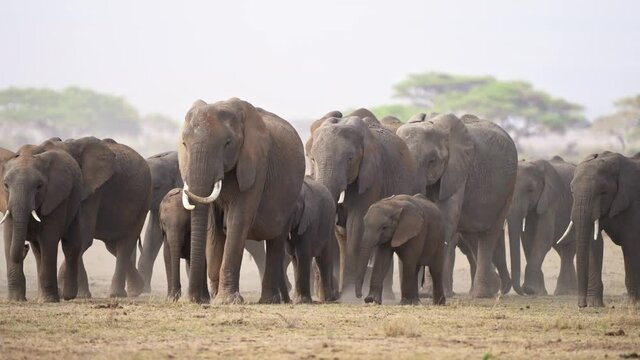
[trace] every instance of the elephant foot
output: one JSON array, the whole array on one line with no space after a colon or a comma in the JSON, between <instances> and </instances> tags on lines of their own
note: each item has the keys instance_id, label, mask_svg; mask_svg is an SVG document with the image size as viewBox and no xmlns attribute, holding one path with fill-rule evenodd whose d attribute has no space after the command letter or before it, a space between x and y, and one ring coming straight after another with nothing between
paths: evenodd
<instances>
[{"instance_id":1,"label":"elephant foot","mask_svg":"<svg viewBox=\"0 0 640 360\"><path fill-rule=\"evenodd\" d=\"M600 296L588 296L586 300L587 304L587 306L592 307L604 307L604 303L602 297Z\"/></svg>"},{"instance_id":2,"label":"elephant foot","mask_svg":"<svg viewBox=\"0 0 640 360\"><path fill-rule=\"evenodd\" d=\"M78 299L91 299L92 297L92 295L89 290L78 290L78 293L76 297Z\"/></svg>"},{"instance_id":3,"label":"elephant foot","mask_svg":"<svg viewBox=\"0 0 640 360\"><path fill-rule=\"evenodd\" d=\"M294 303L299 304L308 304L312 303L312 299L311 296L303 295L296 295L296 296L294 299Z\"/></svg>"},{"instance_id":4,"label":"elephant foot","mask_svg":"<svg viewBox=\"0 0 640 360\"><path fill-rule=\"evenodd\" d=\"M127 296L127 292L123 289L114 290L112 289L110 294L110 298L126 298Z\"/></svg>"},{"instance_id":5,"label":"elephant foot","mask_svg":"<svg viewBox=\"0 0 640 360\"><path fill-rule=\"evenodd\" d=\"M67 301L75 299L77 295L77 291L67 290L69 291L65 291L59 292L63 294L62 297L65 301Z\"/></svg>"},{"instance_id":6,"label":"elephant foot","mask_svg":"<svg viewBox=\"0 0 640 360\"><path fill-rule=\"evenodd\" d=\"M60 298L58 294L50 294L46 295L42 294L39 298L39 302L47 303L51 303L60 302Z\"/></svg>"},{"instance_id":7,"label":"elephant foot","mask_svg":"<svg viewBox=\"0 0 640 360\"><path fill-rule=\"evenodd\" d=\"M536 295L536 291L534 289L526 285L522 287L522 290L524 294L532 296L532 295Z\"/></svg>"},{"instance_id":8,"label":"elephant foot","mask_svg":"<svg viewBox=\"0 0 640 360\"><path fill-rule=\"evenodd\" d=\"M382 302L381 298L379 296L375 296L370 294L364 299L365 303L372 303L380 305Z\"/></svg>"},{"instance_id":9,"label":"elephant foot","mask_svg":"<svg viewBox=\"0 0 640 360\"><path fill-rule=\"evenodd\" d=\"M402 305L418 305L421 303L419 299L419 298L412 299L410 298L402 298L399 304Z\"/></svg>"},{"instance_id":10,"label":"elephant foot","mask_svg":"<svg viewBox=\"0 0 640 360\"><path fill-rule=\"evenodd\" d=\"M493 298L495 297L497 293L497 289L487 285L484 286L480 283L478 283L473 286L471 293L472 298Z\"/></svg>"},{"instance_id":11,"label":"elephant foot","mask_svg":"<svg viewBox=\"0 0 640 360\"><path fill-rule=\"evenodd\" d=\"M141 294L142 294L145 286L144 281L140 275L136 275L138 276L134 276L129 279L127 279L127 285L126 290L129 296L132 297L137 297Z\"/></svg>"},{"instance_id":12,"label":"elephant foot","mask_svg":"<svg viewBox=\"0 0 640 360\"><path fill-rule=\"evenodd\" d=\"M146 283L145 282L143 289L142 288L142 293L146 294L151 293L151 288L150 284Z\"/></svg>"},{"instance_id":13,"label":"elephant foot","mask_svg":"<svg viewBox=\"0 0 640 360\"><path fill-rule=\"evenodd\" d=\"M13 295L9 294L7 298L8 301L13 302L25 302L26 300L26 296L22 295Z\"/></svg>"},{"instance_id":14,"label":"elephant foot","mask_svg":"<svg viewBox=\"0 0 640 360\"><path fill-rule=\"evenodd\" d=\"M510 282L504 283L506 282L501 282L501 286L500 293L503 295L505 295L509 293L512 287Z\"/></svg>"},{"instance_id":15,"label":"elephant foot","mask_svg":"<svg viewBox=\"0 0 640 360\"><path fill-rule=\"evenodd\" d=\"M443 295L444 296L434 297L433 301L433 305L446 305L446 297Z\"/></svg>"},{"instance_id":16,"label":"elephant foot","mask_svg":"<svg viewBox=\"0 0 640 360\"><path fill-rule=\"evenodd\" d=\"M167 299L174 302L179 300L181 297L181 290L176 290L178 291L173 291L168 293L167 295Z\"/></svg>"},{"instance_id":17,"label":"elephant foot","mask_svg":"<svg viewBox=\"0 0 640 360\"><path fill-rule=\"evenodd\" d=\"M213 302L216 305L229 305L244 304L244 300L242 296L241 296L239 292L229 293L219 292L216 296Z\"/></svg>"},{"instance_id":18,"label":"elephant foot","mask_svg":"<svg viewBox=\"0 0 640 360\"><path fill-rule=\"evenodd\" d=\"M282 303L281 295L277 292L273 293L266 293L265 295L264 291L260 298L258 303L263 304L278 304Z\"/></svg>"}]
</instances>

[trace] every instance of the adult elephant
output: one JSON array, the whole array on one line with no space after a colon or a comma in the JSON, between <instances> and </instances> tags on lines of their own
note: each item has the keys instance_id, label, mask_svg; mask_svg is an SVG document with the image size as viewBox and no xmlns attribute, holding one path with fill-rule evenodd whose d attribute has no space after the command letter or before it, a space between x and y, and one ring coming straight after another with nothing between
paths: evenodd
<instances>
[{"instance_id":1,"label":"adult elephant","mask_svg":"<svg viewBox=\"0 0 640 360\"><path fill-rule=\"evenodd\" d=\"M575 254L575 243L573 235L568 236L560 245L555 242L561 237L568 224L573 199L571 194L570 185L576 166L566 162L561 158L556 156L550 160L522 161L518 162L517 177L514 193L507 219L510 243L511 259L511 277L514 290L519 294L546 295L544 276L541 269L545 256L553 248L560 255L561 261L560 271L554 295L574 294L576 289L576 275L573 261ZM520 244L522 240L526 261L524 284L520 287Z\"/></svg>"},{"instance_id":2,"label":"adult elephant","mask_svg":"<svg viewBox=\"0 0 640 360\"><path fill-rule=\"evenodd\" d=\"M365 109L360 109L343 118L339 112L333 112L326 115L312 126L312 135L307 145L307 153L314 168L312 172L317 180L329 189L334 201L341 203L346 215L346 240L342 285L342 294L355 294L358 255L361 250L364 227L363 219L370 205L383 198L397 194L414 194L421 191L416 185L416 164L406 144L390 130L382 126L371 112Z\"/></svg>"},{"instance_id":3,"label":"adult elephant","mask_svg":"<svg viewBox=\"0 0 640 360\"><path fill-rule=\"evenodd\" d=\"M162 200L169 191L174 188L183 188L183 183L178 164L178 155L176 151L169 151L154 155L146 159L151 175L153 188L149 214L142 247L141 255L138 261L138 269L145 282L143 292L151 292L151 281L154 263L158 255L160 248L163 244L163 240L159 218L159 207ZM261 277L263 276L266 261L263 243L251 241L246 243L246 250L249 252L256 263ZM166 275L169 276L168 270Z\"/></svg>"},{"instance_id":4,"label":"adult elephant","mask_svg":"<svg viewBox=\"0 0 640 360\"><path fill-rule=\"evenodd\" d=\"M151 177L149 168L143 157L126 145L120 144L111 139L99 140L95 136L63 141L59 139L51 139L39 146L43 149L60 149L65 151L75 159L81 170L83 179L83 190L78 229L78 235L83 245L83 252L91 246L94 238L104 241L107 250L116 257L116 265L110 291L110 297L138 296L142 291L145 283L135 267L135 248L148 211L151 198ZM79 260L79 285L78 296L87 298L91 297L86 271L82 259ZM64 277L64 264L60 270L59 278Z\"/></svg>"},{"instance_id":5,"label":"adult elephant","mask_svg":"<svg viewBox=\"0 0 640 360\"><path fill-rule=\"evenodd\" d=\"M491 122L469 114L459 118L452 114L436 115L429 119L426 114L418 114L397 130L397 134L404 140L416 160L421 190L440 207L443 213L447 246L443 280L447 296L452 294L452 275L458 236L453 236L458 232L477 252L477 264L471 293L475 297L492 297L498 289L497 279L492 262L502 229L511 199L517 173L517 152L513 141L503 129ZM511 288L509 277L506 273L501 278L503 293Z\"/></svg>"},{"instance_id":6,"label":"adult elephant","mask_svg":"<svg viewBox=\"0 0 640 360\"><path fill-rule=\"evenodd\" d=\"M61 297L68 300L77 297L77 280L78 262L82 246L77 237L72 236L77 227L77 216L83 190L81 172L73 158L63 151L55 150L33 154L33 146L24 146L16 153L0 148L0 210L4 215L0 223L5 223L4 230L5 253L7 268L8 299L12 301L25 301L26 286L23 268L23 261L28 250L25 241L29 240L36 260L40 298L44 302L57 302L60 298L56 275L58 245L62 239L62 248L67 262L67 277Z\"/></svg>"},{"instance_id":7,"label":"adult elephant","mask_svg":"<svg viewBox=\"0 0 640 360\"><path fill-rule=\"evenodd\" d=\"M262 280L261 303L276 303L281 301L281 294L288 301L288 293L284 287L283 259L285 242L290 228L292 211L302 185L305 169L305 163L302 143L295 129L287 122L276 115L236 98L208 105L202 100L196 101L188 112L183 125L178 153L180 170L184 181L184 206L191 211L191 274L189 278L189 297L192 302L203 302L200 285L204 268L205 242L209 217L215 223L207 245L208 272L215 303L239 303L244 301L239 292L239 277L243 250L247 239L267 239L267 261L265 275Z\"/></svg>"},{"instance_id":8,"label":"adult elephant","mask_svg":"<svg viewBox=\"0 0 640 360\"><path fill-rule=\"evenodd\" d=\"M638 236L640 232L640 159L626 157L618 153L604 152L589 156L577 166L571 187L574 200L571 212L571 220L569 228L574 227L577 254L576 258L578 289L578 303L579 307L592 306L603 306L603 287L601 277L603 249L601 230L604 230L614 243L622 247L625 267L625 283L630 301L637 302L640 298L640 240Z\"/></svg>"}]
</instances>

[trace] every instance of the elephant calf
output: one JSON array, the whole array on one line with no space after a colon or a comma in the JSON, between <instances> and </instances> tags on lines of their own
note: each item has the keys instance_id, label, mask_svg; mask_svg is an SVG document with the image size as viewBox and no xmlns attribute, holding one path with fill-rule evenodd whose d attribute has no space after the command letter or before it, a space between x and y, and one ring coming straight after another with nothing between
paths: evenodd
<instances>
[{"instance_id":1,"label":"elephant calf","mask_svg":"<svg viewBox=\"0 0 640 360\"><path fill-rule=\"evenodd\" d=\"M377 246L377 251L370 286L369 294L365 299L366 303L375 302L381 304L382 287L383 279L392 260L392 256L395 251L401 261L401 304L419 304L417 275L421 266L428 266L433 282L433 303L437 305L445 305L445 299L442 276L445 251L445 238L443 217L437 206L421 194L411 195L396 195L381 200L373 204L368 210L364 218L365 227L362 250L359 255L358 268L359 273L356 285L357 296L361 297L361 289L367 263L373 248Z\"/></svg>"},{"instance_id":2,"label":"elephant calf","mask_svg":"<svg viewBox=\"0 0 640 360\"><path fill-rule=\"evenodd\" d=\"M182 191L179 187L169 191L162 200L159 206L159 216L161 232L164 239L164 256L168 288L167 293L167 297L175 301L179 299L181 295L180 268L180 258L186 259L188 268L190 264L190 255L191 223L190 213L182 205ZM204 298L209 298L209 293L206 285L206 281L202 281Z\"/></svg>"},{"instance_id":3,"label":"elephant calf","mask_svg":"<svg viewBox=\"0 0 640 360\"><path fill-rule=\"evenodd\" d=\"M296 302L311 303L310 280L311 258L315 258L319 269L321 285L320 297L322 301L332 301L337 299L337 291L334 285L333 272L333 252L332 246L337 246L337 241L334 237L336 206L329 190L324 186L310 177L306 176L299 196L296 203L290 236L287 242L287 250L292 257L295 269L295 298Z\"/></svg>"}]
</instances>

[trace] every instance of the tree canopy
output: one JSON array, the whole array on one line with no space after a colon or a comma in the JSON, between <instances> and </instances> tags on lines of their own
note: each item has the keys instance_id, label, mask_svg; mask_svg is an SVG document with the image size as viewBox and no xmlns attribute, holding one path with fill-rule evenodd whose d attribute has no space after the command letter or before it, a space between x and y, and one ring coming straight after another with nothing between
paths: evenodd
<instances>
[{"instance_id":1,"label":"tree canopy","mask_svg":"<svg viewBox=\"0 0 640 360\"><path fill-rule=\"evenodd\" d=\"M640 139L640 94L632 96L626 97L614 102L615 109L614 113L597 118L593 124L592 129L597 132L605 132L616 137L620 141L623 152L627 150L634 151L640 151L640 147L637 143ZM627 149L630 143L636 143L635 147L631 149Z\"/></svg>"},{"instance_id":2,"label":"tree canopy","mask_svg":"<svg viewBox=\"0 0 640 360\"><path fill-rule=\"evenodd\" d=\"M137 110L123 98L76 87L69 87L59 91L45 88L21 88L11 87L0 92L0 120L6 122L46 122L58 128L74 128L79 131L90 131L98 133L121 132L139 132L139 116Z\"/></svg>"},{"instance_id":3,"label":"tree canopy","mask_svg":"<svg viewBox=\"0 0 640 360\"><path fill-rule=\"evenodd\" d=\"M583 107L560 98L556 98L541 90L536 89L529 83L521 81L501 81L489 76L462 76L429 72L410 75L404 80L394 86L394 97L402 100L402 104L397 104L374 107L382 115L396 115L406 121L410 116L404 115L408 113L415 114L417 108L424 112L450 112L460 114L471 113L496 122L508 131L515 139L549 131L560 132L571 126L586 125L586 120L583 114Z\"/></svg>"}]
</instances>

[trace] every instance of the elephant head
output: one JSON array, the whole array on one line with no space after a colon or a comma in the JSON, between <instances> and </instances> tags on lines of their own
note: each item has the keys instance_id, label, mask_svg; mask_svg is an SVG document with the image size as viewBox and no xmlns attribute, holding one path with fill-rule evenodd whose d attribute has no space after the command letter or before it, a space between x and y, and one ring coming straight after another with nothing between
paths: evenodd
<instances>
[{"instance_id":1,"label":"elephant head","mask_svg":"<svg viewBox=\"0 0 640 360\"><path fill-rule=\"evenodd\" d=\"M575 229L577 254L576 259L579 301L579 307L587 306L587 291L588 287L590 239L596 239L601 232L600 219L615 219L630 208L632 203L640 200L640 188L637 183L640 178L640 165L636 159L626 157L620 154L608 152L590 155L577 166L574 177L571 183L571 189L574 200L571 213L571 223Z\"/></svg>"},{"instance_id":2,"label":"elephant head","mask_svg":"<svg viewBox=\"0 0 640 360\"><path fill-rule=\"evenodd\" d=\"M0 178L2 182L0 189L0 211L4 213L2 223L10 217L12 225L12 236L10 254L13 263L21 264L25 254L25 241L27 240L29 224L34 222L41 222L41 218L45 219L50 214L64 201L72 194L72 189L79 184L80 173L76 163L67 153L58 150L40 151L38 147L30 146L23 146L16 154L4 149L0 149Z\"/></svg>"},{"instance_id":3,"label":"elephant head","mask_svg":"<svg viewBox=\"0 0 640 360\"><path fill-rule=\"evenodd\" d=\"M389 246L396 248L401 246L411 239L415 237L422 231L424 220L423 214L420 208L408 200L409 196L391 196L391 197L383 199L370 206L364 218L364 234L357 260L356 295L359 299L362 295L362 287L365 273L369 259L373 250L376 246Z\"/></svg>"},{"instance_id":4,"label":"elephant head","mask_svg":"<svg viewBox=\"0 0 640 360\"><path fill-rule=\"evenodd\" d=\"M362 194L373 185L377 170L379 160L377 156L376 144L365 120L359 116L353 115L344 118L332 117L322 119L322 123L312 134L312 143L308 143L309 149L308 154L312 161L314 168L313 172L317 181L321 183L328 188L335 201L340 202L345 199L345 192L349 186L354 185L356 194ZM365 113L364 108L355 112L354 114Z\"/></svg>"},{"instance_id":5,"label":"elephant head","mask_svg":"<svg viewBox=\"0 0 640 360\"><path fill-rule=\"evenodd\" d=\"M152 197L150 209L153 211L158 211L160 203L165 195L173 188L182 188L183 185L178 166L178 159L177 152L173 151L161 153L148 158L147 161L151 174L153 187Z\"/></svg>"},{"instance_id":6,"label":"elephant head","mask_svg":"<svg viewBox=\"0 0 640 360\"><path fill-rule=\"evenodd\" d=\"M421 186L426 189L436 189L436 200L445 200L465 185L473 158L474 150L474 142L463 120L472 120L476 117L467 114L461 119L452 114L435 115L430 118L425 114L419 114L410 119L408 123L399 127L396 134L405 141L416 162L417 166L419 179L424 182ZM434 193L430 190L428 194Z\"/></svg>"},{"instance_id":7,"label":"elephant head","mask_svg":"<svg viewBox=\"0 0 640 360\"><path fill-rule=\"evenodd\" d=\"M523 160L518 163L516 182L512 200L507 218L510 242L512 282L513 289L519 294L523 293L520 283L521 266L520 261L520 241L522 232L535 230L526 227L526 219L528 215L539 216L544 214L552 208L553 204L569 191L560 176L551 164L545 160L527 161ZM532 274L526 279L536 285L537 277L543 274ZM535 288L535 286L529 287L525 283L525 288Z\"/></svg>"}]
</instances>

